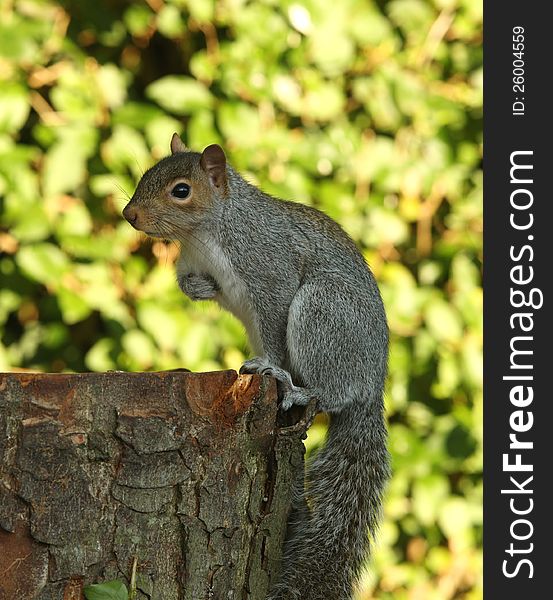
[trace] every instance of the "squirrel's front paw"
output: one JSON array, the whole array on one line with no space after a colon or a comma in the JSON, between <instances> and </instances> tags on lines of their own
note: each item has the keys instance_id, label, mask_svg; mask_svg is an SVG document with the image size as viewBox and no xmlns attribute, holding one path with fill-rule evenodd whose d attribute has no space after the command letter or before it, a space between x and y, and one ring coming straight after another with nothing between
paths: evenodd
<instances>
[{"instance_id":1,"label":"squirrel's front paw","mask_svg":"<svg viewBox=\"0 0 553 600\"><path fill-rule=\"evenodd\" d=\"M273 365L265 358L261 357L257 357L245 361L240 370L240 373L255 373L272 376L279 382L279 389L282 396L280 406L284 411L288 410L294 405L306 406L311 399L311 395L303 388L295 386L289 372L279 367Z\"/></svg>"},{"instance_id":2,"label":"squirrel's front paw","mask_svg":"<svg viewBox=\"0 0 553 600\"><path fill-rule=\"evenodd\" d=\"M219 290L219 287L214 279L210 275L189 273L190 274L181 275L178 280L179 287L183 292L185 294L193 300L204 300L214 298Z\"/></svg>"},{"instance_id":3,"label":"squirrel's front paw","mask_svg":"<svg viewBox=\"0 0 553 600\"><path fill-rule=\"evenodd\" d=\"M271 376L285 385L289 389L294 389L295 387L292 381L291 375L285 370L270 363L267 358L259 357L255 357L244 362L240 370L240 373L254 373Z\"/></svg>"}]
</instances>

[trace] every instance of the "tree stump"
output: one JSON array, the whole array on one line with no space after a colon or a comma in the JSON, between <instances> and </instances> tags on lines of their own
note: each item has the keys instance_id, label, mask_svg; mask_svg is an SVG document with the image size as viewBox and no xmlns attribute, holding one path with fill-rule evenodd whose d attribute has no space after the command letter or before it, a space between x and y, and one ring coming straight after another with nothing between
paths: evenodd
<instances>
[{"instance_id":1,"label":"tree stump","mask_svg":"<svg viewBox=\"0 0 553 600\"><path fill-rule=\"evenodd\" d=\"M128 584L133 562L137 562L137 598L156 600L262 600L277 573L293 485L303 462L302 430L285 433L277 424L277 391L272 379L226 371L200 374L182 372L78 374L0 374L0 600L75 600L83 598L83 586L116 578Z\"/></svg>"}]
</instances>

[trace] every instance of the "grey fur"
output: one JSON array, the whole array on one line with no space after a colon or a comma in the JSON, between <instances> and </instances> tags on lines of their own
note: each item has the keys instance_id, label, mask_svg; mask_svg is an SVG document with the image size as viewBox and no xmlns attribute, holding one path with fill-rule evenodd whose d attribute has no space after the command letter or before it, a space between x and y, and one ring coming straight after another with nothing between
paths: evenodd
<instances>
[{"instance_id":1,"label":"grey fur","mask_svg":"<svg viewBox=\"0 0 553 600\"><path fill-rule=\"evenodd\" d=\"M290 535L285 548L282 576L271 592L268 600L345 600L351 597L353 586L368 555L380 519L382 496L390 472L383 404L383 392L388 353L388 331L384 307L374 278L356 246L338 224L316 209L271 197L250 184L229 166L225 167L228 187L222 192L211 183L200 165L200 153L184 152L163 159L143 176L129 205L140 211L140 223L134 225L152 234L179 240L182 247L178 268L180 288L193 299L213 298L243 321L257 356L244 364L242 371L271 374L284 383L283 409L318 398L318 409L331 414L327 441L306 470L305 486L300 486L290 519ZM160 200L161 191L177 177L187 177L197 194L188 207Z\"/></svg>"}]
</instances>

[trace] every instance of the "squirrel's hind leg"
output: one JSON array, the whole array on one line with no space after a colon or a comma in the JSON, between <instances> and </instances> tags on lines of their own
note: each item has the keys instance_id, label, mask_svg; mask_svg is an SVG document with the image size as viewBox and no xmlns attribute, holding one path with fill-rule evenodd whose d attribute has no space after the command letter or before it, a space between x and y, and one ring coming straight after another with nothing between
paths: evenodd
<instances>
[{"instance_id":1,"label":"squirrel's hind leg","mask_svg":"<svg viewBox=\"0 0 553 600\"><path fill-rule=\"evenodd\" d=\"M363 400L370 382L370 367L372 360L369 339L371 334L369 320L361 306L365 303L355 296L355 289L350 288L341 280L328 275L324 280L316 279L305 282L295 295L289 310L287 333L287 349L291 370L308 390L317 390L312 395L318 398L318 408L323 412L338 413L351 403ZM303 400L293 397L292 402L300 404Z\"/></svg>"}]
</instances>

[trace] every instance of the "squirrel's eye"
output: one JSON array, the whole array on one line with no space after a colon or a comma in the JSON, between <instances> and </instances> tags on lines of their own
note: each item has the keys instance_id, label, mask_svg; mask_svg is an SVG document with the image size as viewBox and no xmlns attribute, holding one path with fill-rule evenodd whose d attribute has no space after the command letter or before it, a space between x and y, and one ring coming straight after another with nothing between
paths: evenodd
<instances>
[{"instance_id":1,"label":"squirrel's eye","mask_svg":"<svg viewBox=\"0 0 553 600\"><path fill-rule=\"evenodd\" d=\"M190 186L185 183L177 183L171 191L171 195L179 199L183 199L187 198L190 193Z\"/></svg>"}]
</instances>

